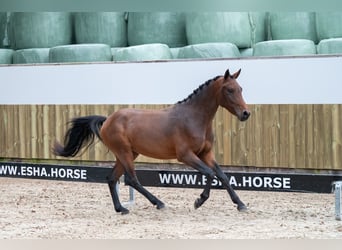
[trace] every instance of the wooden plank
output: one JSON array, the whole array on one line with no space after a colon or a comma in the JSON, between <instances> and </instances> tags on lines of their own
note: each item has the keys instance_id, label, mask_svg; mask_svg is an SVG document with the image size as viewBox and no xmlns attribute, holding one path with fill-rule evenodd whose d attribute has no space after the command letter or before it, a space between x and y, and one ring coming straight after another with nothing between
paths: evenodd
<instances>
[{"instance_id":1,"label":"wooden plank","mask_svg":"<svg viewBox=\"0 0 342 250\"><path fill-rule=\"evenodd\" d=\"M30 144L31 150L31 155L33 159L38 158L38 151L37 153L38 147L38 137L39 137L37 129L37 106L35 105L31 105L30 119L31 127L31 146Z\"/></svg>"},{"instance_id":2,"label":"wooden plank","mask_svg":"<svg viewBox=\"0 0 342 250\"><path fill-rule=\"evenodd\" d=\"M223 162L224 160L225 151L227 146L227 143L225 146L225 141L224 136L225 138L224 131L224 127L223 125L225 121L224 120L226 116L224 114L224 110L221 108L220 108L217 113L216 118L213 122L213 125L215 129L215 133L214 144L214 149L215 157L218 162ZM226 141L228 141L227 138Z\"/></svg>"},{"instance_id":3,"label":"wooden plank","mask_svg":"<svg viewBox=\"0 0 342 250\"><path fill-rule=\"evenodd\" d=\"M277 136L276 134L277 132L273 126L273 119L277 119L279 111L274 108L270 106L263 106L262 109L262 117L261 124L259 125L261 129L262 136L259 140L261 141L257 142L262 145L263 163L264 164L269 166L274 165L273 158L274 160L275 151L277 150L274 146L274 141Z\"/></svg>"},{"instance_id":4,"label":"wooden plank","mask_svg":"<svg viewBox=\"0 0 342 250\"><path fill-rule=\"evenodd\" d=\"M282 167L289 167L289 153L290 147L289 136L290 132L289 121L289 108L291 108L287 105L279 105L279 155L278 153L279 161L279 166Z\"/></svg>"},{"instance_id":5,"label":"wooden plank","mask_svg":"<svg viewBox=\"0 0 342 250\"><path fill-rule=\"evenodd\" d=\"M246 141L247 143L246 126L247 128L246 122L243 122L239 121L237 117L230 114L231 117L232 115L231 121L232 127L231 125L232 130L231 145L232 151L231 149L232 158L231 156L232 162L232 164L237 165L246 165L247 163L248 155Z\"/></svg>"},{"instance_id":6,"label":"wooden plank","mask_svg":"<svg viewBox=\"0 0 342 250\"><path fill-rule=\"evenodd\" d=\"M313 146L315 154L315 162L316 160L315 168L319 168L320 169L324 168L324 146L325 148L324 141L324 124L322 116L323 112L323 106L321 105L314 105L313 108L313 121L314 125L313 132Z\"/></svg>"},{"instance_id":7,"label":"wooden plank","mask_svg":"<svg viewBox=\"0 0 342 250\"><path fill-rule=\"evenodd\" d=\"M295 117L294 121L295 129L294 137L295 145L295 168L305 168L306 166L305 164L307 156L305 152L306 150L305 138L306 126L306 117L305 112L304 105L295 105Z\"/></svg>"},{"instance_id":8,"label":"wooden plank","mask_svg":"<svg viewBox=\"0 0 342 250\"><path fill-rule=\"evenodd\" d=\"M255 150L255 158L253 162L255 163L255 166L263 166L264 164L264 155L263 150L264 152L264 146L262 142L264 136L263 123L263 106L261 105L256 105L253 116L250 118L255 121L255 125L253 126L254 130L250 133L253 138L254 138L253 142Z\"/></svg>"},{"instance_id":9,"label":"wooden plank","mask_svg":"<svg viewBox=\"0 0 342 250\"><path fill-rule=\"evenodd\" d=\"M313 117L313 105L303 105L305 109L305 117L306 115L305 122L305 143L304 141L306 148L304 153L305 155L305 167L308 168L312 169L316 168L317 163L316 162L315 152L314 141L314 129L315 125Z\"/></svg>"},{"instance_id":10,"label":"wooden plank","mask_svg":"<svg viewBox=\"0 0 342 250\"><path fill-rule=\"evenodd\" d=\"M332 152L333 154L332 159L333 169L341 169L342 157L342 105L333 105L332 108Z\"/></svg>"},{"instance_id":11,"label":"wooden plank","mask_svg":"<svg viewBox=\"0 0 342 250\"><path fill-rule=\"evenodd\" d=\"M331 106L324 105L323 108L323 112L321 118L323 122L323 132L322 130L324 137L323 142L324 146L323 155L323 168L331 169L333 166L332 155L333 155L332 151L333 143L333 125L332 123L333 119L332 110Z\"/></svg>"},{"instance_id":12,"label":"wooden plank","mask_svg":"<svg viewBox=\"0 0 342 250\"><path fill-rule=\"evenodd\" d=\"M10 139L12 139L10 142L10 146L12 150L11 155L13 155L15 157L17 154L19 157L23 157L19 154L22 152L21 147L21 140L19 132L20 131L19 122L20 118L20 114L19 112L20 106L14 106L13 109L13 116L11 120L12 123L9 126L9 128L14 130L13 137Z\"/></svg>"},{"instance_id":13,"label":"wooden plank","mask_svg":"<svg viewBox=\"0 0 342 250\"><path fill-rule=\"evenodd\" d=\"M8 142L8 138L9 134L7 130L8 130L9 126L8 127L9 119L9 114L7 111L7 105L0 105L0 142L1 140L0 147L0 156L8 155L8 148L5 147L9 144Z\"/></svg>"},{"instance_id":14,"label":"wooden plank","mask_svg":"<svg viewBox=\"0 0 342 250\"><path fill-rule=\"evenodd\" d=\"M214 152L218 151L220 152L222 151L222 154L223 158L217 161L221 164L225 162L231 162L232 156L232 139L231 141L232 135L231 130L232 124L234 117L226 110L224 110L221 108L218 109L222 111L222 121L223 127L222 125L223 141L222 149L221 151L220 149L220 145L219 145L215 143L214 146ZM215 137L215 133L216 127L214 127L214 135Z\"/></svg>"}]
</instances>

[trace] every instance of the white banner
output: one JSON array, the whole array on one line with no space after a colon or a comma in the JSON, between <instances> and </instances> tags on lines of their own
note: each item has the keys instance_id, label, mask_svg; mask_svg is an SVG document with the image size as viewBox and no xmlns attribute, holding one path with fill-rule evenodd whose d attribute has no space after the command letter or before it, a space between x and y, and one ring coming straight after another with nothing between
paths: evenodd
<instances>
[{"instance_id":1,"label":"white banner","mask_svg":"<svg viewBox=\"0 0 342 250\"><path fill-rule=\"evenodd\" d=\"M38 65L22 65L0 66L0 85L1 93L0 104L172 104L187 97L192 91L207 80L219 75L223 75L228 67L232 73L241 68L242 70L238 81L243 88L243 94L247 103L252 104L338 104L342 103L342 56L316 56L310 57L258 58L211 60L126 63L69 64L59 65L54 64Z\"/></svg>"}]
</instances>

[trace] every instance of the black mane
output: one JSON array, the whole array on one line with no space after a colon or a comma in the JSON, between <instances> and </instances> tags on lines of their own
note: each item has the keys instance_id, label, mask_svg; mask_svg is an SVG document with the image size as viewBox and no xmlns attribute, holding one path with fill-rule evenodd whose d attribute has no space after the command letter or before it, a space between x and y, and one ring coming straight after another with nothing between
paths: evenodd
<instances>
[{"instance_id":1,"label":"black mane","mask_svg":"<svg viewBox=\"0 0 342 250\"><path fill-rule=\"evenodd\" d=\"M217 76L213 78L208 80L204 83L202 84L189 95L189 96L182 100L177 102L177 104L185 103L186 102L191 99L191 98L199 93L205 86L209 86L212 82L214 82L219 78L222 76Z\"/></svg>"}]
</instances>

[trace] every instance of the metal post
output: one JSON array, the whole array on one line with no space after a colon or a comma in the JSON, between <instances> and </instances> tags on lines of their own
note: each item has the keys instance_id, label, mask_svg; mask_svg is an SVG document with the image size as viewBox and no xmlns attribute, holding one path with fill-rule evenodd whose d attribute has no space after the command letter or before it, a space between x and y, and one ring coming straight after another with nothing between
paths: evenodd
<instances>
[{"instance_id":1,"label":"metal post","mask_svg":"<svg viewBox=\"0 0 342 250\"><path fill-rule=\"evenodd\" d=\"M134 189L130 186L129 187L129 201L125 202L124 203L124 204L129 205L134 205L135 197L134 193ZM119 194L120 186L118 182L116 185L116 189L119 196Z\"/></svg>"},{"instance_id":2,"label":"metal post","mask_svg":"<svg viewBox=\"0 0 342 250\"><path fill-rule=\"evenodd\" d=\"M130 186L129 187L129 202L130 204L134 204L135 197L134 193L134 189Z\"/></svg>"},{"instance_id":3,"label":"metal post","mask_svg":"<svg viewBox=\"0 0 342 250\"><path fill-rule=\"evenodd\" d=\"M336 220L341 220L341 212L342 214L341 207L341 197L342 181L337 181L333 183L334 187L335 197L335 216Z\"/></svg>"}]
</instances>

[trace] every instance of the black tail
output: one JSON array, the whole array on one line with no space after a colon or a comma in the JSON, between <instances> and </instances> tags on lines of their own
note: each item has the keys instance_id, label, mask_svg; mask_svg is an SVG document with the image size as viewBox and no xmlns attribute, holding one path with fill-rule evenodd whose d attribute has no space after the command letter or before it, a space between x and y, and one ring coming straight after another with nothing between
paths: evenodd
<instances>
[{"instance_id":1,"label":"black tail","mask_svg":"<svg viewBox=\"0 0 342 250\"><path fill-rule=\"evenodd\" d=\"M101 141L99 132L101 127L103 123L107 118L103 116L88 116L84 117L75 118L70 122L72 125L66 133L64 140L64 146L56 142L53 151L55 155L59 156L68 157L72 157L76 156L79 151L80 151L86 144L88 148L94 141L95 134Z\"/></svg>"}]
</instances>

